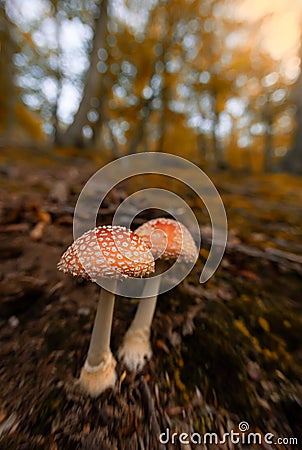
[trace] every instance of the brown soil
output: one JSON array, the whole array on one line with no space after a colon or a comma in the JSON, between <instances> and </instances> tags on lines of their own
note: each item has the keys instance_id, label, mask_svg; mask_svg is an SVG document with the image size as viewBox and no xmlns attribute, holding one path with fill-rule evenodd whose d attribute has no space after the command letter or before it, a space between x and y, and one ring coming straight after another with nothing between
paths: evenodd
<instances>
[{"instance_id":1,"label":"brown soil","mask_svg":"<svg viewBox=\"0 0 302 450\"><path fill-rule=\"evenodd\" d=\"M302 377L302 344L301 265L284 257L266 259L244 252L247 247L245 223L231 230L233 240L216 275L203 287L197 282L205 256L202 250L200 261L184 283L160 297L153 325L154 358L140 374L127 373L122 365L118 365L118 382L113 391L107 391L95 400L80 393L75 383L86 354L93 322L99 287L86 281L74 279L57 271L56 265L62 253L72 241L73 209L80 191L97 166L91 162L78 159L71 162L13 163L6 161L1 165L0 242L1 261L0 278L0 449L109 449L161 449L190 448L179 443L160 445L159 434L168 428L173 432L217 432L219 436L231 430L237 431L240 421L248 421L251 431L289 438L296 437L301 445L249 446L245 448L301 448L302 442ZM112 348L115 353L134 312L136 301L117 298L112 335ZM127 185L118 188L106 199L99 224L111 223L112 213L126 195ZM220 184L227 205L236 198L250 194L229 181ZM270 201L262 194L263 205L258 207L257 233L269 233L264 217ZM283 226L291 216L292 204L282 206ZM197 445L191 444L191 448L233 448L231 444ZM149 212L137 219L137 224L156 215L157 211ZM271 222L281 225L278 217ZM244 208L241 204L240 217Z\"/></svg>"}]
</instances>

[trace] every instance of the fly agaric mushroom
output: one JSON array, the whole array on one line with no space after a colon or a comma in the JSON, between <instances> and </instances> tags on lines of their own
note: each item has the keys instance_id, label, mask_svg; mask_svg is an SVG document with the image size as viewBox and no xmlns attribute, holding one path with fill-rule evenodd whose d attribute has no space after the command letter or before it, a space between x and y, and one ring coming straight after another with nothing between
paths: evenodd
<instances>
[{"instance_id":1,"label":"fly agaric mushroom","mask_svg":"<svg viewBox=\"0 0 302 450\"><path fill-rule=\"evenodd\" d=\"M154 259L146 244L132 231L120 226L101 226L88 231L74 241L62 256L58 265L58 269L73 275L81 277L95 282L99 279L104 278L112 279L109 290L114 291L116 280L129 277L142 277L154 271ZM116 363L110 348L110 338L115 294L102 287L100 294L94 325L87 357L80 375L79 383L82 389L93 397L97 396L107 388L114 386L116 379L115 367Z\"/></svg>"},{"instance_id":2,"label":"fly agaric mushroom","mask_svg":"<svg viewBox=\"0 0 302 450\"><path fill-rule=\"evenodd\" d=\"M154 275L158 275L166 269L171 261L178 259L179 262L191 263L195 262L198 256L198 251L194 241L188 229L182 224L175 220L164 218L159 218L148 221L134 231L142 238L142 239L150 249L155 259L157 259L156 268ZM158 293L160 285L160 277L158 276L153 279L151 277L153 295L149 297L150 285L145 288L134 318L125 336L122 344L118 352L119 359L123 361L128 369L135 371L141 370L147 360L151 359L152 353L150 338L151 325L156 305Z\"/></svg>"}]
</instances>

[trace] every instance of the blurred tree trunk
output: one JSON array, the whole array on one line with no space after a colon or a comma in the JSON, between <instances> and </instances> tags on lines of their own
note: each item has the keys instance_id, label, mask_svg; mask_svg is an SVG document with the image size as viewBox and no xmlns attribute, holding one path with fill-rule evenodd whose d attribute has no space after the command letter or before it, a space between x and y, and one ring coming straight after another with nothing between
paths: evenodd
<instances>
[{"instance_id":1,"label":"blurred tree trunk","mask_svg":"<svg viewBox=\"0 0 302 450\"><path fill-rule=\"evenodd\" d=\"M224 154L224 150L218 137L217 136L217 130L219 123L219 113L217 107L217 97L218 93L213 89L212 88L213 104L213 119L212 136L212 140L213 152L215 164L217 169L224 170L227 168L227 162Z\"/></svg>"},{"instance_id":2,"label":"blurred tree trunk","mask_svg":"<svg viewBox=\"0 0 302 450\"><path fill-rule=\"evenodd\" d=\"M52 5L53 7L55 23L56 23L56 35L57 47L54 51L56 58L58 62L56 69L54 70L55 76L57 80L57 86L56 100L53 106L53 125L55 132L56 138L59 128L59 120L58 115L59 101L62 89L62 63L63 65L62 56L61 41L62 21L62 17L60 13L61 2L56 0L51 0Z\"/></svg>"},{"instance_id":3,"label":"blurred tree trunk","mask_svg":"<svg viewBox=\"0 0 302 450\"><path fill-rule=\"evenodd\" d=\"M105 135L107 135L110 142L109 147L112 153L114 158L118 158L122 156L121 150L116 138L110 125L110 120L106 106L108 103L107 93L110 86L106 86L106 82L104 82L102 86L103 89L101 90L98 101L98 105L95 108L100 117L101 113L102 115L101 124L98 120L93 126L95 146L102 149L106 146L104 139Z\"/></svg>"},{"instance_id":4,"label":"blurred tree trunk","mask_svg":"<svg viewBox=\"0 0 302 450\"><path fill-rule=\"evenodd\" d=\"M148 121L151 113L151 107L152 101L154 97L152 95L152 97L144 101L143 106L140 112L141 112L141 117L138 124L136 132L133 135L131 139L127 150L127 154L131 154L136 153L139 146L143 140Z\"/></svg>"},{"instance_id":5,"label":"blurred tree trunk","mask_svg":"<svg viewBox=\"0 0 302 450\"><path fill-rule=\"evenodd\" d=\"M201 133L196 136L197 141L197 147L199 154L200 159L200 163L202 166L206 166L208 162L207 160L208 156L208 143L206 135L202 133Z\"/></svg>"},{"instance_id":6,"label":"blurred tree trunk","mask_svg":"<svg viewBox=\"0 0 302 450\"><path fill-rule=\"evenodd\" d=\"M290 172L288 173L302 174L302 51L301 54L300 74L294 90L294 100L296 107L296 130L295 135L291 149L289 151L280 162L279 168L283 171ZM302 48L302 42L301 44L301 50Z\"/></svg>"},{"instance_id":7,"label":"blurred tree trunk","mask_svg":"<svg viewBox=\"0 0 302 450\"><path fill-rule=\"evenodd\" d=\"M0 46L1 50L0 67L0 114L1 119L0 124L0 131L2 135L2 140L9 139L16 122L15 110L16 102L16 92L14 84L13 66L14 43L11 34L11 27L13 26L10 22L5 12L4 2L0 0Z\"/></svg>"},{"instance_id":8,"label":"blurred tree trunk","mask_svg":"<svg viewBox=\"0 0 302 450\"><path fill-rule=\"evenodd\" d=\"M266 129L264 139L264 147L263 170L266 172L272 172L273 168L273 144L274 146L273 137L273 114L271 106L269 100L268 96L264 109L263 117L265 124Z\"/></svg>"},{"instance_id":9,"label":"blurred tree trunk","mask_svg":"<svg viewBox=\"0 0 302 450\"><path fill-rule=\"evenodd\" d=\"M85 145L85 140L82 131L84 126L87 122L87 114L91 106L91 99L98 96L100 89L101 78L97 68L98 58L98 50L106 45L107 20L108 16L107 12L108 0L102 0L99 9L99 14L95 21L95 29L91 55L90 56L90 65L87 74L81 102L77 112L72 123L65 132L56 131L56 143L60 145L68 145L82 147ZM99 120L101 120L102 114L99 115Z\"/></svg>"},{"instance_id":10,"label":"blurred tree trunk","mask_svg":"<svg viewBox=\"0 0 302 450\"><path fill-rule=\"evenodd\" d=\"M166 129L167 125L168 107L168 87L164 86L163 87L161 91L161 96L162 104L160 113L159 130L159 137L156 151L159 152L163 152L164 150L164 145Z\"/></svg>"}]
</instances>

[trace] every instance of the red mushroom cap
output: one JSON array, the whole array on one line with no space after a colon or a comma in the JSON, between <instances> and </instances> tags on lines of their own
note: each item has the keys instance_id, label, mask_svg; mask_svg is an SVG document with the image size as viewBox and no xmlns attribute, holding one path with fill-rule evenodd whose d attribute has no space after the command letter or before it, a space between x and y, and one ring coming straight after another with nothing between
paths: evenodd
<instances>
[{"instance_id":1,"label":"red mushroom cap","mask_svg":"<svg viewBox=\"0 0 302 450\"><path fill-rule=\"evenodd\" d=\"M198 251L194 241L188 229L181 223L175 220L166 218L159 218L148 221L135 230L135 231L149 247L155 259L175 260L179 257L180 261L184 261L188 263L194 262L197 259Z\"/></svg>"},{"instance_id":2,"label":"red mushroom cap","mask_svg":"<svg viewBox=\"0 0 302 450\"><path fill-rule=\"evenodd\" d=\"M150 251L142 239L129 229L119 226L101 226L85 232L82 236L75 240L62 256L58 264L58 269L70 274L94 281L99 277L110 278L142 277L154 272L154 260Z\"/></svg>"}]
</instances>

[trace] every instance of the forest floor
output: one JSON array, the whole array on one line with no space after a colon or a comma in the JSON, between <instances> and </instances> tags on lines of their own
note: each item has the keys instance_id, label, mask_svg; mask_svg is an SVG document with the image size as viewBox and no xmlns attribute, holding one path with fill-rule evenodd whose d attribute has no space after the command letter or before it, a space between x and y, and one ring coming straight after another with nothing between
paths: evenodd
<instances>
[{"instance_id":1,"label":"forest floor","mask_svg":"<svg viewBox=\"0 0 302 450\"><path fill-rule=\"evenodd\" d=\"M100 167L98 163L80 158L34 158L25 154L15 162L8 153L0 160L0 387L0 448L4 450L145 449L302 449L302 264L302 179L279 174L266 175L213 174L212 178L224 200L229 222L229 238L224 258L215 275L204 285L199 284L199 276L209 250L209 223L200 202L186 198L200 223L203 242L199 260L190 275L176 288L160 296L152 328L153 357L141 374L128 373L120 363L117 367L118 381L115 388L94 400L80 393L75 384L86 355L97 302L99 286L64 275L55 268L62 253L72 241L73 210L78 196L86 181ZM115 353L133 316L137 302L133 300L117 298L112 333L112 349ZM105 200L99 224L110 224L116 208L127 195L129 183L117 187ZM232 430L240 435L240 443L236 444L229 439L218 444L208 435L205 444L194 444L207 433L216 433L220 440ZM247 422L250 432L258 433L262 442L248 445L248 431L244 432L242 422ZM138 218L134 225L157 216L158 212L151 210ZM180 433L188 433L189 444L180 444Z\"/></svg>"}]
</instances>

